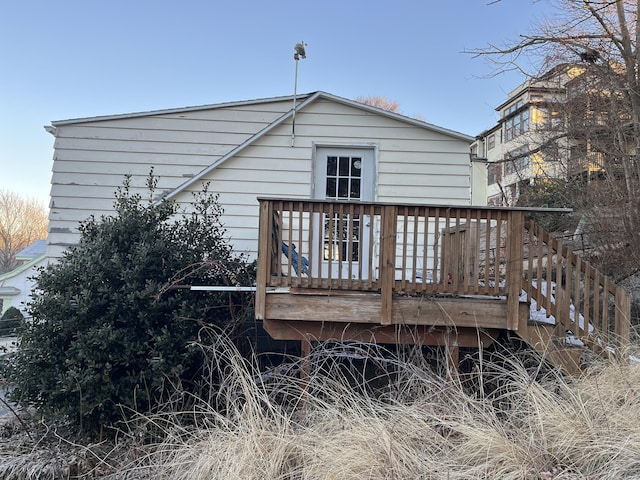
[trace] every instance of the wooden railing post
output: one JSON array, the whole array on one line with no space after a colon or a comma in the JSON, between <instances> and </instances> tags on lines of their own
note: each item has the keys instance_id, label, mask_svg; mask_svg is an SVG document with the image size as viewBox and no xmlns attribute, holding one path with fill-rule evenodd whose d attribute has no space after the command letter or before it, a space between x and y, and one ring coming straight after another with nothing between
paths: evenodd
<instances>
[{"instance_id":1,"label":"wooden railing post","mask_svg":"<svg viewBox=\"0 0 640 480\"><path fill-rule=\"evenodd\" d=\"M615 294L615 320L616 338L615 340L621 348L627 348L630 342L630 316L631 312L630 303L630 296L627 291L620 287L616 287Z\"/></svg>"},{"instance_id":2,"label":"wooden railing post","mask_svg":"<svg viewBox=\"0 0 640 480\"><path fill-rule=\"evenodd\" d=\"M570 326L575 335L579 335L577 328L571 324L570 313L571 298L572 266L568 250L561 241L557 240L557 252L555 264L556 271L555 304L555 317L556 325L561 327L560 331L565 332ZM579 327L579 318L577 324Z\"/></svg>"},{"instance_id":3,"label":"wooden railing post","mask_svg":"<svg viewBox=\"0 0 640 480\"><path fill-rule=\"evenodd\" d=\"M508 234L507 243L508 249L507 258L506 283L507 299L507 325L510 330L517 330L519 321L519 305L523 282L524 234L524 212L520 211L510 211L508 217L507 236Z\"/></svg>"},{"instance_id":4,"label":"wooden railing post","mask_svg":"<svg viewBox=\"0 0 640 480\"><path fill-rule=\"evenodd\" d=\"M395 282L396 228L397 230L397 207L392 205L385 205L382 210L382 220L380 254L381 256L380 262L381 292L381 324L388 325L392 323L393 314L392 310L393 306L393 290Z\"/></svg>"},{"instance_id":5,"label":"wooden railing post","mask_svg":"<svg viewBox=\"0 0 640 480\"><path fill-rule=\"evenodd\" d=\"M266 289L270 275L272 238L272 211L270 202L265 200L260 200L259 213L259 235L258 250L257 273L256 285L255 308L255 317L258 319L264 319L266 306Z\"/></svg>"}]
</instances>

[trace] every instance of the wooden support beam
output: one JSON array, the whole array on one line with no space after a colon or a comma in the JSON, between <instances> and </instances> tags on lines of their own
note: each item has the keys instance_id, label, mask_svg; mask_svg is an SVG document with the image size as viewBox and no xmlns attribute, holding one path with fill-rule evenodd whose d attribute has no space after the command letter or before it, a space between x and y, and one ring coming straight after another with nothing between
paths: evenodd
<instances>
[{"instance_id":1,"label":"wooden support beam","mask_svg":"<svg viewBox=\"0 0 640 480\"><path fill-rule=\"evenodd\" d=\"M276 340L325 341L329 340L338 341L358 341L371 343L419 345L435 346L486 347L492 344L498 337L499 331L494 329L480 330L473 328L435 328L431 326L381 325L373 325L338 322L323 323L319 322L279 320L264 320L263 325L265 330Z\"/></svg>"},{"instance_id":2,"label":"wooden support beam","mask_svg":"<svg viewBox=\"0 0 640 480\"><path fill-rule=\"evenodd\" d=\"M464 297L433 295L396 296L391 299L391 309L387 325L405 324L412 325L495 328L507 329L507 301L501 298L483 297ZM360 292L337 291L331 292L324 291L324 295L303 293L297 294L267 294L264 319L315 321L315 322L342 322L372 324L381 324L380 319L383 315L380 294Z\"/></svg>"}]
</instances>

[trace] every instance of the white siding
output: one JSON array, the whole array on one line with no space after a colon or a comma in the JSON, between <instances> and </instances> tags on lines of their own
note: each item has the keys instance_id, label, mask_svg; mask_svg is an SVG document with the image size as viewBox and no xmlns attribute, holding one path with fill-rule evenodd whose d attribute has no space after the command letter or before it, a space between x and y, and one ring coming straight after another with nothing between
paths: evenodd
<instances>
[{"instance_id":1,"label":"white siding","mask_svg":"<svg viewBox=\"0 0 640 480\"><path fill-rule=\"evenodd\" d=\"M469 141L437 130L415 125L322 97L297 112L293 148L291 119L273 129L227 160L174 198L187 204L192 197L190 192L202 188L202 182L210 182L210 191L219 193L224 210L223 223L236 250L255 256L258 236L258 197L280 197L311 198L313 153L316 146L372 146L377 150L377 201L470 205ZM146 178L152 165L159 178L159 190L169 193L277 119L292 106L287 101L208 110L65 124L58 125L52 181L52 204L50 221L49 254L57 256L63 247L77 239L74 225L92 214L100 215L111 213L114 193L126 174L132 175L132 185L144 196Z\"/></svg>"},{"instance_id":2,"label":"white siding","mask_svg":"<svg viewBox=\"0 0 640 480\"><path fill-rule=\"evenodd\" d=\"M477 206L483 206L487 205L488 175L488 165L486 161L474 160L471 165L472 173L472 205Z\"/></svg>"},{"instance_id":3,"label":"white siding","mask_svg":"<svg viewBox=\"0 0 640 480\"><path fill-rule=\"evenodd\" d=\"M155 176L159 177L158 194L172 191L277 119L291 107L290 102L265 103L154 115L69 122L57 122L51 196L49 248L48 255L57 258L65 247L77 241L77 223L93 214L98 216L113 213L114 192L123 182L125 175L132 175L131 184L137 193L146 195L146 180L153 166Z\"/></svg>"}]
</instances>

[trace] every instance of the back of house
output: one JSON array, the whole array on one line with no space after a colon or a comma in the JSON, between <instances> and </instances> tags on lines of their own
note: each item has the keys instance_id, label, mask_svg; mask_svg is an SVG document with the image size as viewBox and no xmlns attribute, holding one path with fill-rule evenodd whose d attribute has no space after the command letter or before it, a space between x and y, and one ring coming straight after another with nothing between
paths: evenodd
<instances>
[{"instance_id":1,"label":"back of house","mask_svg":"<svg viewBox=\"0 0 640 480\"><path fill-rule=\"evenodd\" d=\"M113 214L114 192L130 174L133 193L147 194L146 182L151 169L158 178L158 193L187 206L195 193L208 183L210 191L217 193L224 212L222 220L235 250L256 258L258 241L258 197L279 197L453 205L483 204L485 197L479 182L473 182L469 148L473 137L323 92L317 92L294 97L279 97L186 108L58 121L46 127L55 137L48 247L48 257L57 259L67 247L78 242L78 223L92 216Z\"/></svg>"}]
</instances>

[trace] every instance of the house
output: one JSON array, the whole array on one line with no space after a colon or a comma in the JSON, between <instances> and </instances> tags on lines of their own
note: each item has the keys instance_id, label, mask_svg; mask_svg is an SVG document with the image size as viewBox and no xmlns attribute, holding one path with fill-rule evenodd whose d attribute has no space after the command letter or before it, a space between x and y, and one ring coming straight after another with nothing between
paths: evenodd
<instances>
[{"instance_id":1,"label":"house","mask_svg":"<svg viewBox=\"0 0 640 480\"><path fill-rule=\"evenodd\" d=\"M487 204L492 205L515 205L528 186L547 179L580 179L586 183L601 178L605 172L610 179L624 176L621 158L636 151L625 96L611 88L612 80L625 70L614 63L605 68L573 63L558 65L538 78L525 81L509 93L506 100L495 108L500 117L497 123L477 136L471 147L472 156L487 161Z\"/></svg>"},{"instance_id":2,"label":"house","mask_svg":"<svg viewBox=\"0 0 640 480\"><path fill-rule=\"evenodd\" d=\"M38 240L16 254L16 260L20 263L15 269L0 276L0 307L1 305L0 317L9 307L14 307L18 309L26 316L25 304L29 299L35 283L30 278L36 274L36 268L46 263L46 240Z\"/></svg>"},{"instance_id":3,"label":"house","mask_svg":"<svg viewBox=\"0 0 640 480\"><path fill-rule=\"evenodd\" d=\"M560 65L537 79L527 80L510 92L504 102L495 108L499 115L499 122L478 135L471 148L474 155L487 160L487 205L515 205L518 199L527 187L539 179L552 178L567 178L570 169L575 170L574 166L578 142L565 132L565 123L568 87L584 74L584 69L577 65Z\"/></svg>"},{"instance_id":4,"label":"house","mask_svg":"<svg viewBox=\"0 0 640 480\"><path fill-rule=\"evenodd\" d=\"M219 193L224 210L223 222L235 249L256 258L258 243L258 196L283 196L302 199L336 199L385 202L419 202L432 204L469 205L486 199L482 181L473 192L473 171L469 154L470 136L323 92L297 95L295 111L292 96L148 112L56 121L46 128L55 138L47 256L55 258L78 240L77 224L90 216L111 213L115 190L129 173L132 185L144 195L145 182L152 166L159 179L158 187L164 196L187 204L191 199L191 192L200 190L204 182L210 182L210 191Z\"/></svg>"},{"instance_id":5,"label":"house","mask_svg":"<svg viewBox=\"0 0 640 480\"><path fill-rule=\"evenodd\" d=\"M473 137L327 93L317 92L293 97L280 97L158 111L57 121L46 127L55 137L48 245L48 257L55 258L79 239L77 224L92 215L112 214L114 192L130 174L133 191L145 195L147 177L153 166L162 195L184 204L207 182L225 210L222 219L234 249L258 260L255 313L273 339L302 341L303 350L316 340L363 340L387 343L415 343L450 347L454 361L459 347L488 346L506 334L516 334L546 354L557 353L557 361L565 364L566 353L554 346L570 327L578 338L614 338L629 339L629 307L627 294L569 251L530 219L530 209L486 207L486 164L478 150L469 150ZM521 116L518 126L510 113L505 122L512 132L524 130L524 111L517 105L513 113ZM534 304L552 326L530 325ZM568 356L575 365L575 354Z\"/></svg>"}]
</instances>

